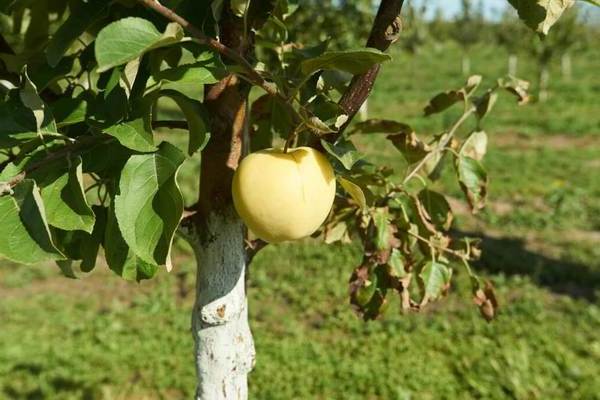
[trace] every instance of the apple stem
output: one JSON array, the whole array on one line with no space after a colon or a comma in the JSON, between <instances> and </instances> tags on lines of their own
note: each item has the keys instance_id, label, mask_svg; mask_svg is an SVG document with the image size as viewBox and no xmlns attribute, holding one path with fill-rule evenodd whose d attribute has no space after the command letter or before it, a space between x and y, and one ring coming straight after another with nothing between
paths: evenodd
<instances>
[{"instance_id":1,"label":"apple stem","mask_svg":"<svg viewBox=\"0 0 600 400\"><path fill-rule=\"evenodd\" d=\"M286 154L288 151L288 149L292 142L303 129L305 125L303 121L302 123L300 123L288 137L284 145L283 153Z\"/></svg>"}]
</instances>

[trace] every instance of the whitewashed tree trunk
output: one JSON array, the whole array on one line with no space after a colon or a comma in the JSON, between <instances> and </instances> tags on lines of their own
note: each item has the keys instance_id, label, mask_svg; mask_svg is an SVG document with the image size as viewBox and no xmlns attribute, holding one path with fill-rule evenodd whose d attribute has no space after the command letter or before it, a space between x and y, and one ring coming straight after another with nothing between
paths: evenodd
<instances>
[{"instance_id":1,"label":"whitewashed tree trunk","mask_svg":"<svg viewBox=\"0 0 600 400\"><path fill-rule=\"evenodd\" d=\"M195 353L198 382L196 400L244 400L248 398L247 376L254 366L255 358L254 345L248 322L248 314L245 284L246 257L242 224L230 206L225 211L215 212L209 215L200 233L186 233L186 237L194 249L198 265L195 303L192 318L192 330L195 342Z\"/></svg>"},{"instance_id":2,"label":"whitewashed tree trunk","mask_svg":"<svg viewBox=\"0 0 600 400\"><path fill-rule=\"evenodd\" d=\"M508 71L509 75L515 76L517 75L518 63L518 56L515 54L510 54L508 58Z\"/></svg>"},{"instance_id":3,"label":"whitewashed tree trunk","mask_svg":"<svg viewBox=\"0 0 600 400\"><path fill-rule=\"evenodd\" d=\"M549 99L548 86L550 77L550 73L547 66L543 65L541 68L539 82L539 101L541 102L545 102Z\"/></svg>"},{"instance_id":4,"label":"whitewashed tree trunk","mask_svg":"<svg viewBox=\"0 0 600 400\"><path fill-rule=\"evenodd\" d=\"M564 53L561 58L561 67L563 78L569 82L572 78L572 61L571 57L569 53Z\"/></svg>"},{"instance_id":5,"label":"whitewashed tree trunk","mask_svg":"<svg viewBox=\"0 0 600 400\"><path fill-rule=\"evenodd\" d=\"M467 55L463 55L462 60L462 73L464 76L468 76L470 75L471 67L470 57Z\"/></svg>"}]
</instances>

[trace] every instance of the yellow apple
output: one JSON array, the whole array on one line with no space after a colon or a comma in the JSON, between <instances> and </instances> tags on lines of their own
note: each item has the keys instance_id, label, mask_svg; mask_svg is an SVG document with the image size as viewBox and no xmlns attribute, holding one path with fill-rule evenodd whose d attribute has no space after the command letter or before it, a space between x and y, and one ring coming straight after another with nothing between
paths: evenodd
<instances>
[{"instance_id":1,"label":"yellow apple","mask_svg":"<svg viewBox=\"0 0 600 400\"><path fill-rule=\"evenodd\" d=\"M236 210L251 231L258 237L268 242L274 243L298 239L309 236L317 230L324 221L331 209L334 200L336 188L335 177L332 166L323 154L310 147L301 147L288 150L286 154L280 149L267 149L250 154L242 160L233 178L233 199Z\"/></svg>"}]
</instances>

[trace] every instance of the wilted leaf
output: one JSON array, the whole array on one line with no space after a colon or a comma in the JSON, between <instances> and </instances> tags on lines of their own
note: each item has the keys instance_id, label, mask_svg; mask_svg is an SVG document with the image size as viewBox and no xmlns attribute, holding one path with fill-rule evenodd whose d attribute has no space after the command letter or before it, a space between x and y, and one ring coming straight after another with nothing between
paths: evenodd
<instances>
[{"instance_id":1,"label":"wilted leaf","mask_svg":"<svg viewBox=\"0 0 600 400\"><path fill-rule=\"evenodd\" d=\"M418 199L424 208L430 221L437 227L444 230L448 230L452 224L453 216L450 206L445 197L441 194L431 190L423 189L418 195Z\"/></svg>"},{"instance_id":2,"label":"wilted leaf","mask_svg":"<svg viewBox=\"0 0 600 400\"><path fill-rule=\"evenodd\" d=\"M487 135L485 131L473 131L465 141L461 147L460 154L474 159L478 161L481 161L485 155L487 150L488 139Z\"/></svg>"},{"instance_id":3,"label":"wilted leaf","mask_svg":"<svg viewBox=\"0 0 600 400\"><path fill-rule=\"evenodd\" d=\"M479 98L475 101L476 109L476 115L480 120L484 118L491 110L495 104L497 97L497 93L492 91L488 91L483 96Z\"/></svg>"},{"instance_id":4,"label":"wilted leaf","mask_svg":"<svg viewBox=\"0 0 600 400\"><path fill-rule=\"evenodd\" d=\"M511 5L518 11L519 16L530 28L543 35L548 34L549 29L554 25L566 10L575 4L575 0L508 0Z\"/></svg>"},{"instance_id":5,"label":"wilted leaf","mask_svg":"<svg viewBox=\"0 0 600 400\"><path fill-rule=\"evenodd\" d=\"M488 180L487 173L481 163L473 158L461 155L456 161L456 165L459 182L473 212L476 212L484 207L487 193L487 186Z\"/></svg>"},{"instance_id":6,"label":"wilted leaf","mask_svg":"<svg viewBox=\"0 0 600 400\"><path fill-rule=\"evenodd\" d=\"M510 93L516 96L520 105L525 104L529 101L529 97L528 90L530 85L529 82L512 77L508 77L503 79L498 79L498 86L506 90Z\"/></svg>"},{"instance_id":7,"label":"wilted leaf","mask_svg":"<svg viewBox=\"0 0 600 400\"><path fill-rule=\"evenodd\" d=\"M498 311L498 303L496 297L494 288L490 281L485 281L485 285L482 289L478 279L475 278L471 280L473 284L474 302L479 308L481 315L489 322L495 317Z\"/></svg>"},{"instance_id":8,"label":"wilted leaf","mask_svg":"<svg viewBox=\"0 0 600 400\"><path fill-rule=\"evenodd\" d=\"M405 132L387 136L387 137L402 154L408 163L409 164L414 164L422 160L431 150L430 146L418 139L415 133L411 131L409 134Z\"/></svg>"},{"instance_id":9,"label":"wilted leaf","mask_svg":"<svg viewBox=\"0 0 600 400\"><path fill-rule=\"evenodd\" d=\"M353 127L353 128L349 134L353 134L358 133L358 134L379 133L410 133L414 131L409 125L391 120L379 119L370 119L356 124Z\"/></svg>"}]
</instances>

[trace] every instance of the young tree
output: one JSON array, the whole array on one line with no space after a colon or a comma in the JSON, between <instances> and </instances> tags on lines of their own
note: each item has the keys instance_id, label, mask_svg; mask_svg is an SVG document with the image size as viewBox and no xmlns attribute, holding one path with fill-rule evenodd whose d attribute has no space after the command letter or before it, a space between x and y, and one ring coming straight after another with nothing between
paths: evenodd
<instances>
[{"instance_id":1,"label":"young tree","mask_svg":"<svg viewBox=\"0 0 600 400\"><path fill-rule=\"evenodd\" d=\"M530 32L518 19L514 10L508 9L502 14L502 19L494 28L494 34L496 41L501 47L505 48L508 54L508 74L515 76L517 75L518 65L518 53L523 49L523 37L530 37Z\"/></svg>"},{"instance_id":2,"label":"young tree","mask_svg":"<svg viewBox=\"0 0 600 400\"><path fill-rule=\"evenodd\" d=\"M471 68L471 63L469 54L472 47L482 40L485 30L486 25L483 14L483 6L481 2L475 7L472 0L461 0L461 12L457 16L454 21L451 31L452 39L462 48L462 61L461 66L463 76L469 76Z\"/></svg>"},{"instance_id":3,"label":"young tree","mask_svg":"<svg viewBox=\"0 0 600 400\"><path fill-rule=\"evenodd\" d=\"M319 234L328 242L356 239L363 244L364 260L351 276L350 295L352 305L364 319L375 319L385 308L387 294L394 292L401 296L403 309L417 311L449 290L453 259L463 266L472 278L474 298L483 316L490 320L497 310L492 286L475 276L468 263L480 253L472 239L451 240L448 230L452 222L451 210L443 195L427 188L427 178L434 179L445 161L452 161L458 182L474 212L484 206L488 176L480 161L485 151L486 136L480 122L493 106L497 90L505 89L525 101L525 82L503 78L487 90L477 91L482 77L471 76L463 88L437 94L425 108L426 115L441 112L455 104L463 104L464 112L448 129L424 143L409 126L395 121L370 120L350 126L351 120L370 93L382 63L390 59L384 52L400 35L401 0L381 0L365 49L326 51L324 43L290 43L290 18L296 8L292 1L218 1L174 0L161 3L154 0L19 0L0 3L0 12L11 17L12 35L3 29L0 44L0 237L0 255L16 262L30 264L53 259L69 278L93 270L101 246L109 269L128 280L150 279L162 265L170 271L172 240L177 233L192 245L198 264L196 301L192 321L198 379L197 399L246 399L247 376L254 364L254 347L248 323L245 277L248 262L266 243L248 236L233 204L260 236L274 241L309 234L302 221L319 219L311 210L329 208L327 192L303 198L304 191L325 181L327 191L333 186L330 164L334 166L339 186L333 210ZM351 134L385 133L407 161L408 169L398 182L387 168L367 163L352 144ZM186 207L177 182L178 169L186 159L201 151L198 168L198 200ZM544 8L545 17L532 19L523 7L525 21L542 32L556 20L557 8ZM160 120L160 98L171 99L181 111L182 120ZM243 155L250 150L247 166L261 160L276 166L253 176L250 166L233 177ZM183 150L174 135L160 136L154 131L163 128L182 130L188 137ZM293 173L296 180L268 181L272 173ZM476 129L464 132L461 127L470 117L476 120ZM334 71L353 75L349 82L340 81ZM248 191L265 202L249 202ZM298 187L299 178L313 177ZM258 151L274 145L279 150Z\"/></svg>"}]
</instances>

